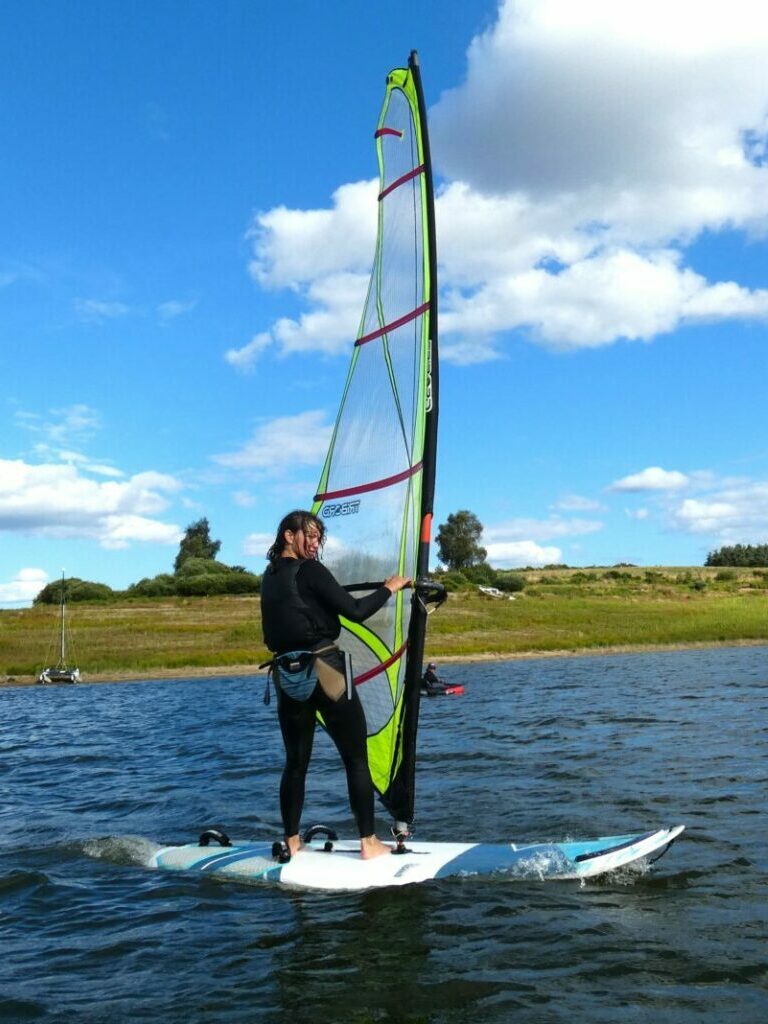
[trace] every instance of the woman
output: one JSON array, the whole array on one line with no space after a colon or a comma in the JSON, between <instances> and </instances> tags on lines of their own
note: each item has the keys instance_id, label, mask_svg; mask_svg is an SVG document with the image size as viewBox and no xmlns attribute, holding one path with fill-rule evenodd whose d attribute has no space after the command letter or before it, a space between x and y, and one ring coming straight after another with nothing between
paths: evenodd
<instances>
[{"instance_id":1,"label":"woman","mask_svg":"<svg viewBox=\"0 0 768 1024\"><path fill-rule=\"evenodd\" d=\"M323 721L342 758L346 771L350 805L360 833L362 859L369 859L391 851L374 833L374 792L367 760L366 723L361 701L350 679L345 686L346 660L334 643L341 631L339 616L360 623L378 611L391 596L411 584L408 578L392 575L375 591L356 601L317 559L325 537L325 527L313 513L298 510L284 516L267 556L269 565L263 577L261 591L262 624L266 646L276 655L306 651L318 652L314 658L307 658L310 693L288 692L288 680L280 681L280 664L274 674L277 681L278 715L287 758L280 785L280 802L287 849L292 856L300 850L299 823L304 800L305 780L311 754L317 712L322 713Z\"/></svg>"}]
</instances>

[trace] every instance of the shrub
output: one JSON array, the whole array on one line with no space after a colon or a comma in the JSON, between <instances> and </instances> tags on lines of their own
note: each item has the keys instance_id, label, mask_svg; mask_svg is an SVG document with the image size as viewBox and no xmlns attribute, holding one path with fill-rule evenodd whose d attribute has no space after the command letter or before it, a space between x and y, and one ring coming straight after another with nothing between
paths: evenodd
<instances>
[{"instance_id":1,"label":"shrub","mask_svg":"<svg viewBox=\"0 0 768 1024\"><path fill-rule=\"evenodd\" d=\"M224 577L226 584L226 593L234 594L255 593L260 593L261 577L246 571L233 571L229 576Z\"/></svg>"},{"instance_id":2,"label":"shrub","mask_svg":"<svg viewBox=\"0 0 768 1024\"><path fill-rule=\"evenodd\" d=\"M176 594L183 596L207 596L220 595L227 592L227 585L226 578L221 574L214 573L193 575L179 573L176 583Z\"/></svg>"},{"instance_id":3,"label":"shrub","mask_svg":"<svg viewBox=\"0 0 768 1024\"><path fill-rule=\"evenodd\" d=\"M479 564L463 568L461 571L464 577L469 581L477 585L497 585L497 572L486 561Z\"/></svg>"},{"instance_id":4,"label":"shrub","mask_svg":"<svg viewBox=\"0 0 768 1024\"><path fill-rule=\"evenodd\" d=\"M152 578L145 578L137 583L130 586L127 591L127 596L158 597L166 597L175 596L176 592L176 579L171 574L160 574Z\"/></svg>"},{"instance_id":5,"label":"shrub","mask_svg":"<svg viewBox=\"0 0 768 1024\"><path fill-rule=\"evenodd\" d=\"M232 569L223 563L211 559L199 558L187 558L181 565L176 574L176 578L187 577L192 577L204 575L224 575L232 573Z\"/></svg>"},{"instance_id":6,"label":"shrub","mask_svg":"<svg viewBox=\"0 0 768 1024\"><path fill-rule=\"evenodd\" d=\"M719 582L732 582L738 579L738 573L733 569L720 569L715 575L715 580Z\"/></svg>"},{"instance_id":7,"label":"shrub","mask_svg":"<svg viewBox=\"0 0 768 1024\"><path fill-rule=\"evenodd\" d=\"M469 588L470 584L465 575L457 570L443 573L438 579L449 593L467 589Z\"/></svg>"},{"instance_id":8,"label":"shrub","mask_svg":"<svg viewBox=\"0 0 768 1024\"><path fill-rule=\"evenodd\" d=\"M525 577L519 573L509 572L497 572L496 586L501 590L509 593L522 591L526 585Z\"/></svg>"},{"instance_id":9,"label":"shrub","mask_svg":"<svg viewBox=\"0 0 768 1024\"><path fill-rule=\"evenodd\" d=\"M82 580L78 578L69 578L64 581L65 594L66 600L71 602L86 601L108 601L114 599L115 593L108 585L100 583ZM58 579L43 588L34 600L34 604L56 604L60 602L62 581Z\"/></svg>"}]
</instances>

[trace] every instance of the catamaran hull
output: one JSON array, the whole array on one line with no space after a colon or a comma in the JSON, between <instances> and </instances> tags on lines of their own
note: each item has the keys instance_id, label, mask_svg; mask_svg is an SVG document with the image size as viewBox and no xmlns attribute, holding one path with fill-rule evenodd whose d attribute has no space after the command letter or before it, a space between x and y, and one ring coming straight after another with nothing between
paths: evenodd
<instances>
[{"instance_id":1,"label":"catamaran hull","mask_svg":"<svg viewBox=\"0 0 768 1024\"><path fill-rule=\"evenodd\" d=\"M386 855L364 862L359 855L359 844L350 840L338 840L329 853L316 843L304 848L287 863L279 864L272 855L270 843L248 843L216 848L191 845L163 847L153 855L150 866L164 871L191 872L239 882L270 882L298 888L332 891L351 891L408 884L449 877L498 876L529 880L578 879L601 875L636 862L660 857L683 830L683 825L668 829L588 840L533 844L436 843L408 842L408 853Z\"/></svg>"}]
</instances>

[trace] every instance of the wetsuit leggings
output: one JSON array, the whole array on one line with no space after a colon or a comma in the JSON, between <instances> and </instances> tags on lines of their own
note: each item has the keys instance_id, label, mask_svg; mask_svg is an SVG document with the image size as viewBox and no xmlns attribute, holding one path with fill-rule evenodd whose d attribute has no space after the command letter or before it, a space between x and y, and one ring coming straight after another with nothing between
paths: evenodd
<instances>
[{"instance_id":1,"label":"wetsuit leggings","mask_svg":"<svg viewBox=\"0 0 768 1024\"><path fill-rule=\"evenodd\" d=\"M345 766L350 804L361 837L374 834L374 792L367 760L366 727L364 712L358 694L354 691L350 700L344 693L337 702L329 699L318 684L309 699L305 701L293 700L278 689L278 715L286 753L286 761L280 788L280 802L285 836L292 836L298 833L305 792L305 779L312 750L317 710L321 713L327 730L338 750Z\"/></svg>"}]
</instances>

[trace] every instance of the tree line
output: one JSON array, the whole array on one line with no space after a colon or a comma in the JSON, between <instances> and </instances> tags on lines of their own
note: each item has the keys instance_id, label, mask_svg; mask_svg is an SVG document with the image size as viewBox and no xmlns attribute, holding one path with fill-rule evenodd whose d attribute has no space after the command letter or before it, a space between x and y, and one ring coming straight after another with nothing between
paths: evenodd
<instances>
[{"instance_id":1,"label":"tree line","mask_svg":"<svg viewBox=\"0 0 768 1024\"><path fill-rule=\"evenodd\" d=\"M708 554L705 564L707 566L747 567L768 567L768 544L756 545L746 544L738 544L731 546L724 546Z\"/></svg>"},{"instance_id":2,"label":"tree line","mask_svg":"<svg viewBox=\"0 0 768 1024\"><path fill-rule=\"evenodd\" d=\"M229 566L217 560L222 541L212 539L208 519L201 518L187 527L174 562L172 573L162 573L131 585L124 591L115 591L105 584L74 578L54 581L46 585L35 599L35 604L51 604L60 602L62 584L69 601L102 601L120 597L211 596L225 594L255 594L260 591L261 577L238 565ZM525 587L525 578L519 573L496 569L487 562L487 551L481 544L483 525L474 513L465 509L450 514L437 530L436 543L440 567L436 574L449 591L480 585L494 586L503 591L519 591ZM723 546L708 554L705 565L728 567L768 567L768 544Z\"/></svg>"},{"instance_id":3,"label":"tree line","mask_svg":"<svg viewBox=\"0 0 768 1024\"><path fill-rule=\"evenodd\" d=\"M60 602L62 584L68 601L105 601L117 598L134 597L210 596L225 594L254 594L260 591L261 577L240 566L229 566L215 559L221 547L221 541L211 539L209 519L202 518L187 527L174 562L173 573L162 573L131 585L124 591L115 591L105 584L82 580L75 577L51 582L42 589L35 599L34 604L52 604Z\"/></svg>"}]
</instances>

